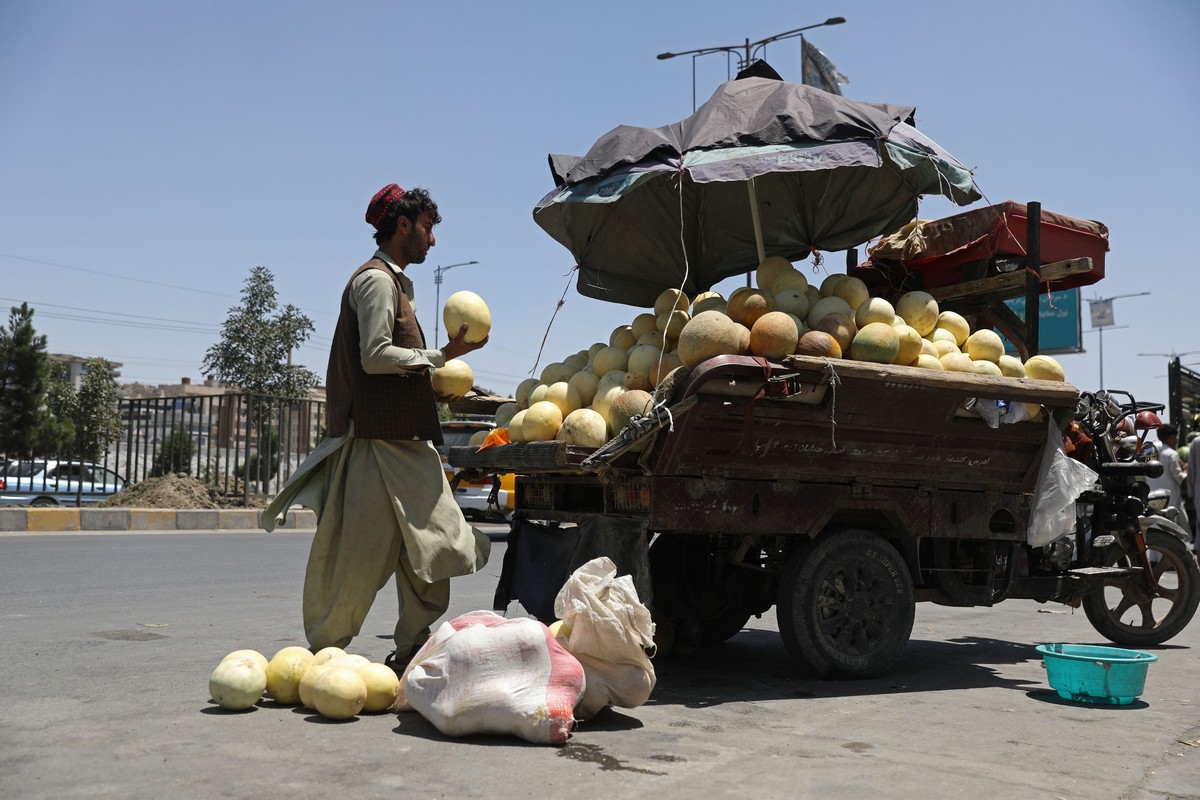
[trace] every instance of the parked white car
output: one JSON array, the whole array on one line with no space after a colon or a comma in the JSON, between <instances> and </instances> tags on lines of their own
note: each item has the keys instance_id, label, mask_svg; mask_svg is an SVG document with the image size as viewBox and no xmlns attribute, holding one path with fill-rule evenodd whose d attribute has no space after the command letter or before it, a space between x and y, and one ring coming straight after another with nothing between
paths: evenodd
<instances>
[{"instance_id":1,"label":"parked white car","mask_svg":"<svg viewBox=\"0 0 1200 800\"><path fill-rule=\"evenodd\" d=\"M36 507L75 506L78 491L82 503L89 504L97 503L120 491L126 484L126 480L111 469L89 462L36 459L30 460L9 461L0 480L0 504L21 505Z\"/></svg>"}]
</instances>

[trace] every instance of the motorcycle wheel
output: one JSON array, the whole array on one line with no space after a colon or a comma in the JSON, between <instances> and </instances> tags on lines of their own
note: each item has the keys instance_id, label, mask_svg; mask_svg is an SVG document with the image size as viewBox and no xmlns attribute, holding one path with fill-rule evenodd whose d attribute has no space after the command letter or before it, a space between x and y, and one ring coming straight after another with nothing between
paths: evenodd
<instances>
[{"instance_id":1,"label":"motorcycle wheel","mask_svg":"<svg viewBox=\"0 0 1200 800\"><path fill-rule=\"evenodd\" d=\"M1172 534L1152 529L1146 533L1146 544L1151 563L1155 593L1151 594L1146 588L1145 579L1140 573L1106 580L1103 586L1083 598L1083 608L1088 619L1097 632L1115 643L1133 647L1142 647L1160 644L1172 638L1186 627L1195 614L1200 600L1200 566L1185 543ZM1131 567L1137 565L1136 554L1113 549L1103 566Z\"/></svg>"}]
</instances>

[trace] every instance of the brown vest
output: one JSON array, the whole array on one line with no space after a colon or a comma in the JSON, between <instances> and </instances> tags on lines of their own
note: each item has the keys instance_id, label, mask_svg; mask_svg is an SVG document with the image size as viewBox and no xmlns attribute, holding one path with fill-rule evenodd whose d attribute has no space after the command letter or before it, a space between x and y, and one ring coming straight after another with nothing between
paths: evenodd
<instances>
[{"instance_id":1,"label":"brown vest","mask_svg":"<svg viewBox=\"0 0 1200 800\"><path fill-rule=\"evenodd\" d=\"M354 419L355 437L373 439L431 440L436 446L443 443L435 398L428 373L416 370L398 374L369 374L362 369L358 315L350 307L351 283L367 269L380 269L396 283L398 298L391 344L402 348L425 349L425 340L402 284L389 266L379 259L372 259L355 271L343 292L339 317L333 338L327 374L328 432L334 437L346 433L350 419Z\"/></svg>"}]
</instances>

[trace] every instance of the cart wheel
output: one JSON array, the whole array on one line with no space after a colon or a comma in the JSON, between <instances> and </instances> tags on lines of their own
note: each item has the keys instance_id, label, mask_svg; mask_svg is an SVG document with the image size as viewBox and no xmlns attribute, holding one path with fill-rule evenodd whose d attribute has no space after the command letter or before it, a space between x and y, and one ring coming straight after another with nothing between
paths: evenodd
<instances>
[{"instance_id":1,"label":"cart wheel","mask_svg":"<svg viewBox=\"0 0 1200 800\"><path fill-rule=\"evenodd\" d=\"M708 536L685 534L658 535L651 546L649 552L656 623L663 622L675 632L674 652L683 653L695 650L699 644L716 644L727 640L742 630L756 610L754 600L756 595L755 576L745 570L727 567L710 554Z\"/></svg>"},{"instance_id":2,"label":"cart wheel","mask_svg":"<svg viewBox=\"0 0 1200 800\"><path fill-rule=\"evenodd\" d=\"M823 534L793 554L783 574L779 590L778 617L781 635L790 653L816 676L877 677L887 673L898 659L910 636L915 614L915 597L909 570L898 550L880 536L865 530L847 530Z\"/></svg>"},{"instance_id":3,"label":"cart wheel","mask_svg":"<svg viewBox=\"0 0 1200 800\"><path fill-rule=\"evenodd\" d=\"M1152 529L1146 533L1146 544L1152 567L1153 595L1147 589L1144 577L1140 573L1106 580L1103 586L1083 598L1083 608L1089 621L1097 632L1115 643L1135 647L1153 646L1167 641L1184 629L1195 615L1200 598L1200 567L1185 543L1171 533ZM1136 556L1112 547L1104 566L1128 567L1137 565Z\"/></svg>"}]
</instances>

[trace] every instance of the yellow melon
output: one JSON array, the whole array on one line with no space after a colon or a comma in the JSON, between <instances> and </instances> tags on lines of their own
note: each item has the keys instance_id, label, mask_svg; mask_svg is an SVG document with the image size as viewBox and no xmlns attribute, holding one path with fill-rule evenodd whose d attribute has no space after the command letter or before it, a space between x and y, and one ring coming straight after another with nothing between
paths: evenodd
<instances>
[{"instance_id":1,"label":"yellow melon","mask_svg":"<svg viewBox=\"0 0 1200 800\"><path fill-rule=\"evenodd\" d=\"M871 322L856 332L850 345L850 357L854 360L885 364L891 364L895 362L899 349L899 337L891 323Z\"/></svg>"},{"instance_id":2,"label":"yellow melon","mask_svg":"<svg viewBox=\"0 0 1200 800\"><path fill-rule=\"evenodd\" d=\"M525 415L528 409L521 409L511 418L507 426L509 438L511 442L520 442L524 441L522 426Z\"/></svg>"},{"instance_id":3,"label":"yellow melon","mask_svg":"<svg viewBox=\"0 0 1200 800\"><path fill-rule=\"evenodd\" d=\"M664 353L659 361L652 364L648 375L653 386L658 386L666 376L670 374L673 370L682 366L682 362L677 352Z\"/></svg>"},{"instance_id":4,"label":"yellow melon","mask_svg":"<svg viewBox=\"0 0 1200 800\"><path fill-rule=\"evenodd\" d=\"M918 356L915 365L917 367L939 371L946 371L940 359L935 356L923 353Z\"/></svg>"},{"instance_id":5,"label":"yellow melon","mask_svg":"<svg viewBox=\"0 0 1200 800\"><path fill-rule=\"evenodd\" d=\"M599 378L591 370L582 370L572 375L567 383L578 393L581 406L585 406L590 405L594 397L598 387Z\"/></svg>"},{"instance_id":6,"label":"yellow melon","mask_svg":"<svg viewBox=\"0 0 1200 800\"><path fill-rule=\"evenodd\" d=\"M950 331L955 336L955 342L961 349L970 334L969 324L964 317L957 313L952 311L943 311L939 313L935 327Z\"/></svg>"},{"instance_id":7,"label":"yellow melon","mask_svg":"<svg viewBox=\"0 0 1200 800\"><path fill-rule=\"evenodd\" d=\"M857 327L849 314L840 312L825 315L813 328L830 334L836 339L843 353L848 354L853 340L858 331Z\"/></svg>"},{"instance_id":8,"label":"yellow melon","mask_svg":"<svg viewBox=\"0 0 1200 800\"><path fill-rule=\"evenodd\" d=\"M551 362L543 368L539 378L540 382L547 385L562 381L566 382L576 370L572 368L563 362Z\"/></svg>"},{"instance_id":9,"label":"yellow melon","mask_svg":"<svg viewBox=\"0 0 1200 800\"><path fill-rule=\"evenodd\" d=\"M769 256L760 263L757 268L755 278L758 288L768 292L774 292L773 283L783 273L794 269L790 261L780 256Z\"/></svg>"},{"instance_id":10,"label":"yellow melon","mask_svg":"<svg viewBox=\"0 0 1200 800\"><path fill-rule=\"evenodd\" d=\"M690 369L705 360L720 355L737 353L741 339L739 327L730 317L715 311L704 311L689 320L682 330L679 337L678 355L682 364Z\"/></svg>"},{"instance_id":11,"label":"yellow melon","mask_svg":"<svg viewBox=\"0 0 1200 800\"><path fill-rule=\"evenodd\" d=\"M491 314L486 304L478 294L468 291L460 291L450 295L443 308L443 324L448 336L452 339L457 335L464 323L469 326L463 338L464 343L477 343L488 337L492 323Z\"/></svg>"},{"instance_id":12,"label":"yellow melon","mask_svg":"<svg viewBox=\"0 0 1200 800\"><path fill-rule=\"evenodd\" d=\"M914 328L906 324L894 326L899 342L898 353L893 363L900 364L912 364L923 351L925 341Z\"/></svg>"},{"instance_id":13,"label":"yellow melon","mask_svg":"<svg viewBox=\"0 0 1200 800\"><path fill-rule=\"evenodd\" d=\"M936 300L928 293L921 291L911 291L899 296L895 306L897 315L904 319L905 323L917 330L922 336L926 336L936 327L939 311Z\"/></svg>"},{"instance_id":14,"label":"yellow melon","mask_svg":"<svg viewBox=\"0 0 1200 800\"><path fill-rule=\"evenodd\" d=\"M657 315L649 313L643 313L636 316L631 324L631 328L634 335L640 340L642 336L648 333L654 333L657 329L656 325L657 321Z\"/></svg>"},{"instance_id":15,"label":"yellow melon","mask_svg":"<svg viewBox=\"0 0 1200 800\"><path fill-rule=\"evenodd\" d=\"M630 347L636 344L637 337L633 334L633 329L631 325L624 325L615 327L610 335L609 340L609 346L622 350L626 350Z\"/></svg>"},{"instance_id":16,"label":"yellow melon","mask_svg":"<svg viewBox=\"0 0 1200 800\"><path fill-rule=\"evenodd\" d=\"M972 373L974 372L974 363L965 353L957 352L953 352L942 356L940 360L943 367L946 371Z\"/></svg>"},{"instance_id":17,"label":"yellow melon","mask_svg":"<svg viewBox=\"0 0 1200 800\"><path fill-rule=\"evenodd\" d=\"M817 329L820 320L830 314L838 313L846 315L852 319L854 312L846 301L839 297L823 297L815 303L811 304L805 321L810 329Z\"/></svg>"},{"instance_id":18,"label":"yellow melon","mask_svg":"<svg viewBox=\"0 0 1200 800\"><path fill-rule=\"evenodd\" d=\"M784 289L773 294L774 308L777 311L793 314L802 319L806 318L810 305L808 294L802 289Z\"/></svg>"},{"instance_id":19,"label":"yellow melon","mask_svg":"<svg viewBox=\"0 0 1200 800\"><path fill-rule=\"evenodd\" d=\"M974 361L984 361L996 363L1004 353L1004 346L1001 337L994 331L986 329L980 329L969 335L966 341L964 350Z\"/></svg>"},{"instance_id":20,"label":"yellow melon","mask_svg":"<svg viewBox=\"0 0 1200 800\"><path fill-rule=\"evenodd\" d=\"M712 291L708 291L699 294L693 301L691 312L691 317L706 310L715 310L726 314L727 306L725 298L719 293Z\"/></svg>"},{"instance_id":21,"label":"yellow melon","mask_svg":"<svg viewBox=\"0 0 1200 800\"><path fill-rule=\"evenodd\" d=\"M459 359L450 359L445 362L444 366L434 369L430 376L431 383L435 394L440 398L447 398L456 399L461 398L471 391L474 379L473 370L466 362Z\"/></svg>"},{"instance_id":22,"label":"yellow melon","mask_svg":"<svg viewBox=\"0 0 1200 800\"><path fill-rule=\"evenodd\" d=\"M861 279L851 276L845 276L843 280L837 283L833 288L833 295L845 299L851 309L856 309L869 298L869 292L865 283Z\"/></svg>"},{"instance_id":23,"label":"yellow melon","mask_svg":"<svg viewBox=\"0 0 1200 800\"><path fill-rule=\"evenodd\" d=\"M752 354L770 359L779 359L794 352L800 334L792 317L785 313L777 311L771 311L758 318L751 327L749 347Z\"/></svg>"},{"instance_id":24,"label":"yellow melon","mask_svg":"<svg viewBox=\"0 0 1200 800\"><path fill-rule=\"evenodd\" d=\"M887 300L877 297L870 297L855 307L854 323L861 329L870 323L879 322L893 325L896 315L893 306Z\"/></svg>"},{"instance_id":25,"label":"yellow melon","mask_svg":"<svg viewBox=\"0 0 1200 800\"><path fill-rule=\"evenodd\" d=\"M1030 378L1041 380L1065 382L1065 373L1059 362L1051 357L1043 355L1037 355L1026 360L1024 364L1025 375Z\"/></svg>"},{"instance_id":26,"label":"yellow melon","mask_svg":"<svg viewBox=\"0 0 1200 800\"><path fill-rule=\"evenodd\" d=\"M1016 378L1023 378L1026 376L1024 366L1020 359L1012 355L1005 354L1000 357L997 363L1004 376Z\"/></svg>"},{"instance_id":27,"label":"yellow melon","mask_svg":"<svg viewBox=\"0 0 1200 800\"><path fill-rule=\"evenodd\" d=\"M541 382L536 378L531 377L523 380L519 383L514 393L514 398L519 410L528 407L531 393Z\"/></svg>"},{"instance_id":28,"label":"yellow melon","mask_svg":"<svg viewBox=\"0 0 1200 800\"><path fill-rule=\"evenodd\" d=\"M563 421L563 414L559 406L548 400L543 400L532 404L526 411L521 428L524 441L548 441L554 439Z\"/></svg>"},{"instance_id":29,"label":"yellow melon","mask_svg":"<svg viewBox=\"0 0 1200 800\"><path fill-rule=\"evenodd\" d=\"M827 276L820 284L819 290L822 297L827 297L834 296L834 290L838 284L848 276L844 274L836 273Z\"/></svg>"},{"instance_id":30,"label":"yellow melon","mask_svg":"<svg viewBox=\"0 0 1200 800\"><path fill-rule=\"evenodd\" d=\"M599 447L607 441L608 437L607 421L600 413L590 408L583 408L573 411L564 418L561 426L555 439L568 444L589 447Z\"/></svg>"},{"instance_id":31,"label":"yellow melon","mask_svg":"<svg viewBox=\"0 0 1200 800\"><path fill-rule=\"evenodd\" d=\"M643 414L653 406L653 397L648 392L640 390L630 390L624 392L612 401L609 414L609 423L614 433L617 433L627 425L632 417Z\"/></svg>"},{"instance_id":32,"label":"yellow melon","mask_svg":"<svg viewBox=\"0 0 1200 800\"><path fill-rule=\"evenodd\" d=\"M686 311L691 306L691 300L681 290L674 288L663 290L655 301L653 308L655 317L657 318L674 310Z\"/></svg>"},{"instance_id":33,"label":"yellow melon","mask_svg":"<svg viewBox=\"0 0 1200 800\"><path fill-rule=\"evenodd\" d=\"M595 374L602 376L613 370L625 370L628 362L628 348L623 348L612 346L608 346L599 351L594 358L592 364L592 369Z\"/></svg>"},{"instance_id":34,"label":"yellow melon","mask_svg":"<svg viewBox=\"0 0 1200 800\"><path fill-rule=\"evenodd\" d=\"M560 381L550 385L547 389L544 399L557 405L564 417L571 412L585 405L578 390L571 386L570 382Z\"/></svg>"},{"instance_id":35,"label":"yellow melon","mask_svg":"<svg viewBox=\"0 0 1200 800\"><path fill-rule=\"evenodd\" d=\"M776 278L771 288L772 293L777 293L791 289L807 292L809 285L807 278L803 273L795 269L791 269L783 272Z\"/></svg>"},{"instance_id":36,"label":"yellow melon","mask_svg":"<svg viewBox=\"0 0 1200 800\"><path fill-rule=\"evenodd\" d=\"M948 354L957 353L961 352L955 343L951 340L938 339L931 342L935 351L935 355L939 358Z\"/></svg>"},{"instance_id":37,"label":"yellow melon","mask_svg":"<svg viewBox=\"0 0 1200 800\"><path fill-rule=\"evenodd\" d=\"M977 374L988 375L998 377L1004 376L1002 372L997 364L990 360L972 360L973 371Z\"/></svg>"},{"instance_id":38,"label":"yellow melon","mask_svg":"<svg viewBox=\"0 0 1200 800\"><path fill-rule=\"evenodd\" d=\"M664 334L667 339L672 340L678 339L680 333L690 318L687 312L682 310L674 310L659 316L656 323L658 331Z\"/></svg>"}]
</instances>

